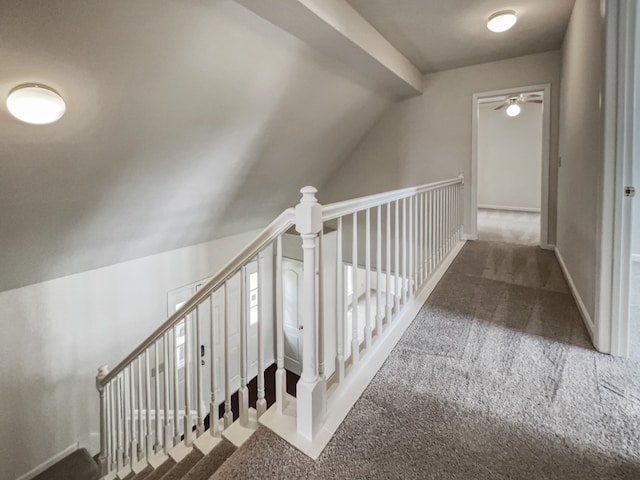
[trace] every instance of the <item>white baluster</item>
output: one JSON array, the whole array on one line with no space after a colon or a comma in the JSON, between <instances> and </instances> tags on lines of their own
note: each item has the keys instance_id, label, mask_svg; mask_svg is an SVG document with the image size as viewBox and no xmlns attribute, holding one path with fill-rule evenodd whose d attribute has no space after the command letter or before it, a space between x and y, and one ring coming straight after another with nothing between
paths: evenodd
<instances>
[{"instance_id":1,"label":"white baluster","mask_svg":"<svg viewBox=\"0 0 640 480\"><path fill-rule=\"evenodd\" d=\"M414 224L414 197L411 196L407 198L409 214L408 215L408 258L408 266L409 296L414 294L416 282L414 276L415 271L414 258L415 237Z\"/></svg>"},{"instance_id":2,"label":"white baluster","mask_svg":"<svg viewBox=\"0 0 640 480\"><path fill-rule=\"evenodd\" d=\"M124 467L125 444L125 427L124 427L126 415L124 406L123 379L124 374L116 376L116 396L117 400L116 411L117 415L116 430L117 445L116 462L116 469L119 470Z\"/></svg>"},{"instance_id":3,"label":"white baluster","mask_svg":"<svg viewBox=\"0 0 640 480\"><path fill-rule=\"evenodd\" d=\"M190 324L189 317L185 316L183 320L184 322L184 332L185 336L184 341L184 346L185 352L184 357L184 396L185 400L184 419L184 441L185 445L190 446L192 443L192 431L191 386L191 370L190 365L193 361L191 348L192 342L192 338L190 330Z\"/></svg>"},{"instance_id":4,"label":"white baluster","mask_svg":"<svg viewBox=\"0 0 640 480\"><path fill-rule=\"evenodd\" d=\"M240 309L240 388L238 393L239 405L239 417L240 425L246 427L249 422L249 393L247 385L247 301L246 274L246 270L243 266L240 271L240 296L241 300ZM260 301L260 295L257 300Z\"/></svg>"},{"instance_id":5,"label":"white baluster","mask_svg":"<svg viewBox=\"0 0 640 480\"><path fill-rule=\"evenodd\" d=\"M171 425L169 416L170 414L170 378L169 371L170 367L169 362L169 333L165 332L163 336L163 411L164 409L163 436L162 445L164 454L167 455L171 444Z\"/></svg>"},{"instance_id":6,"label":"white baluster","mask_svg":"<svg viewBox=\"0 0 640 480\"><path fill-rule=\"evenodd\" d=\"M231 389L230 366L231 359L230 352L229 329L229 303L228 282L225 282L224 289L224 317L223 321L224 327L224 354L225 362L224 366L225 382L224 422L224 429L228 428L233 422L233 415L231 401Z\"/></svg>"},{"instance_id":7,"label":"white baluster","mask_svg":"<svg viewBox=\"0 0 640 480\"><path fill-rule=\"evenodd\" d=\"M464 219L464 196L463 198L464 191L463 187L465 183L463 183L458 186L458 196L459 210L458 215L459 215L458 219L459 231L458 240L462 240L463 238L464 229L463 225Z\"/></svg>"},{"instance_id":8,"label":"white baluster","mask_svg":"<svg viewBox=\"0 0 640 480\"><path fill-rule=\"evenodd\" d=\"M423 193L418 195L418 234L419 238L418 241L419 249L418 247L419 277L419 282L421 286L424 283L426 275L425 263L426 257L425 227L425 201L427 193Z\"/></svg>"},{"instance_id":9,"label":"white baluster","mask_svg":"<svg viewBox=\"0 0 640 480\"><path fill-rule=\"evenodd\" d=\"M447 204L446 213L446 223L447 245L447 253L451 247L452 237L452 209L453 201L451 193L452 193L452 187L448 186L446 189Z\"/></svg>"},{"instance_id":10,"label":"white baluster","mask_svg":"<svg viewBox=\"0 0 640 480\"><path fill-rule=\"evenodd\" d=\"M280 234L276 241L276 256L275 279L275 297L276 319L276 355L277 359L276 384L276 401L278 413L282 414L285 408L286 394L286 371L284 367L284 336L283 313L283 296L282 273L282 263L283 259L282 248L282 237Z\"/></svg>"},{"instance_id":11,"label":"white baluster","mask_svg":"<svg viewBox=\"0 0 640 480\"><path fill-rule=\"evenodd\" d=\"M118 423L120 420L118 417L118 379L114 378L109 384L109 401L110 421L109 426L110 438L109 442L111 445L110 452L111 450L111 461L109 465L109 472L115 468L116 468L118 456Z\"/></svg>"},{"instance_id":12,"label":"white baluster","mask_svg":"<svg viewBox=\"0 0 640 480\"><path fill-rule=\"evenodd\" d=\"M324 281L323 262L324 228L319 231L316 265L318 270L318 297L317 301L318 315L318 374L320 378L325 379L325 327L324 304Z\"/></svg>"},{"instance_id":13,"label":"white baluster","mask_svg":"<svg viewBox=\"0 0 640 480\"><path fill-rule=\"evenodd\" d=\"M130 408L130 431L131 439L129 453L129 455L131 466L136 460L138 448L136 427L135 422L135 383L133 367L135 360L129 365L129 390L130 398L129 396Z\"/></svg>"},{"instance_id":14,"label":"white baluster","mask_svg":"<svg viewBox=\"0 0 640 480\"><path fill-rule=\"evenodd\" d=\"M441 187L438 190L438 213L439 223L438 227L439 235L438 263L439 265L443 257L445 243L444 238L445 238L444 219L444 191Z\"/></svg>"},{"instance_id":15,"label":"white baluster","mask_svg":"<svg viewBox=\"0 0 640 480\"><path fill-rule=\"evenodd\" d=\"M459 214L460 210L459 191L460 185L456 183L454 192L455 202L455 234L454 232L456 242L460 240L459 235L460 230L459 227L460 223L459 222L460 215Z\"/></svg>"},{"instance_id":16,"label":"white baluster","mask_svg":"<svg viewBox=\"0 0 640 480\"><path fill-rule=\"evenodd\" d=\"M203 389L202 368L203 358L201 352L202 345L200 331L200 303L195 309L195 353L194 358L196 369L196 406L197 412L196 435L200 436L204 431L203 394Z\"/></svg>"},{"instance_id":17,"label":"white baluster","mask_svg":"<svg viewBox=\"0 0 640 480\"><path fill-rule=\"evenodd\" d=\"M387 203L386 234L386 283L386 323L389 324L392 318L391 285L391 203Z\"/></svg>"},{"instance_id":18,"label":"white baluster","mask_svg":"<svg viewBox=\"0 0 640 480\"><path fill-rule=\"evenodd\" d=\"M336 273L336 340L337 344L336 363L336 370L339 384L343 381L345 373L344 364L345 328L344 320L345 318L345 295L344 276L343 253L342 216L337 219L337 231L336 236L337 240L336 253Z\"/></svg>"},{"instance_id":19,"label":"white baluster","mask_svg":"<svg viewBox=\"0 0 640 480\"><path fill-rule=\"evenodd\" d=\"M381 288L382 280L382 242L381 225L382 217L381 213L382 209L382 205L378 205L377 210L376 233L376 336L379 337L382 333L382 321L383 317L382 304L382 292Z\"/></svg>"},{"instance_id":20,"label":"white baluster","mask_svg":"<svg viewBox=\"0 0 640 480\"><path fill-rule=\"evenodd\" d=\"M358 329L359 325L358 304L358 262L357 233L358 229L357 218L357 212L353 213L352 252L352 302L351 300L352 336L351 347L352 363L355 368L359 362L359 348Z\"/></svg>"},{"instance_id":21,"label":"white baluster","mask_svg":"<svg viewBox=\"0 0 640 480\"><path fill-rule=\"evenodd\" d=\"M296 209L296 230L302 238L303 256L303 269L302 302L301 314L303 322L303 365L301 378L297 385L297 431L304 439L311 440L321 428L324 412L323 408L326 404L326 382L319 377L317 369L316 340L316 273L315 258L316 238L322 227L322 207L315 198L316 189L312 187L305 187L301 190L302 198Z\"/></svg>"},{"instance_id":22,"label":"white baluster","mask_svg":"<svg viewBox=\"0 0 640 480\"><path fill-rule=\"evenodd\" d=\"M370 350L372 341L371 322L371 232L370 209L366 209L365 216L365 220L366 224L365 229L365 307L365 347L368 352Z\"/></svg>"},{"instance_id":23,"label":"white baluster","mask_svg":"<svg viewBox=\"0 0 640 480\"><path fill-rule=\"evenodd\" d=\"M209 409L210 434L214 437L219 437L220 435L219 409L216 398L216 380L217 382L215 355L215 332L214 309L213 294L209 295L210 311L210 376L210 383L211 387Z\"/></svg>"},{"instance_id":24,"label":"white baluster","mask_svg":"<svg viewBox=\"0 0 640 480\"><path fill-rule=\"evenodd\" d=\"M407 303L407 252L408 248L407 235L407 201L406 197L402 199L402 246L401 244L402 252L402 296L401 298L403 305Z\"/></svg>"},{"instance_id":25,"label":"white baluster","mask_svg":"<svg viewBox=\"0 0 640 480\"><path fill-rule=\"evenodd\" d=\"M145 435L143 429L143 390L142 367L142 356L138 356L136 360L137 366L137 380L136 384L137 406L137 434L138 442L136 455L137 454L136 460L141 460L144 447Z\"/></svg>"},{"instance_id":26,"label":"white baluster","mask_svg":"<svg viewBox=\"0 0 640 480\"><path fill-rule=\"evenodd\" d=\"M161 427L160 414L161 416L160 403L160 382L159 345L159 339L154 344L154 366L155 370L154 391L155 421L155 436L153 448L155 454L161 449L161 436L160 438Z\"/></svg>"},{"instance_id":27,"label":"white baluster","mask_svg":"<svg viewBox=\"0 0 640 480\"><path fill-rule=\"evenodd\" d=\"M437 208L438 222L438 233L439 231L438 240L438 264L440 264L442 258L443 246L444 242L443 241L443 221L444 217L443 212L443 192L442 188L438 188L438 204Z\"/></svg>"},{"instance_id":28,"label":"white baluster","mask_svg":"<svg viewBox=\"0 0 640 480\"><path fill-rule=\"evenodd\" d=\"M396 316L399 313L401 289L400 284L401 280L400 273L400 223L399 200L395 200L395 211L394 234L395 239L394 258L394 281L395 285L394 292L394 310Z\"/></svg>"},{"instance_id":29,"label":"white baluster","mask_svg":"<svg viewBox=\"0 0 640 480\"><path fill-rule=\"evenodd\" d=\"M432 191L428 191L426 195L425 202L425 224L426 246L426 279L430 276L431 271L432 259L432 240L433 242L432 214L431 210L432 204Z\"/></svg>"},{"instance_id":30,"label":"white baluster","mask_svg":"<svg viewBox=\"0 0 640 480\"><path fill-rule=\"evenodd\" d=\"M178 369L177 346L177 326L173 326L173 348L172 352L173 366L173 425L174 433L173 442L174 446L181 442L181 438L179 431L179 374Z\"/></svg>"},{"instance_id":31,"label":"white baluster","mask_svg":"<svg viewBox=\"0 0 640 480\"><path fill-rule=\"evenodd\" d=\"M448 252L451 245L451 233L449 229L451 228L450 218L451 212L451 187L447 186L444 190L444 222L445 250L445 254Z\"/></svg>"},{"instance_id":32,"label":"white baluster","mask_svg":"<svg viewBox=\"0 0 640 480\"><path fill-rule=\"evenodd\" d=\"M262 306L265 300L265 293L264 282L262 278L262 272L264 272L264 254L259 253L257 257L258 304L257 313L257 363L258 370L257 375L257 391L256 412L258 419L266 412L267 404L265 397L265 386L264 373L265 369L264 362L264 324L265 320L262 310Z\"/></svg>"},{"instance_id":33,"label":"white baluster","mask_svg":"<svg viewBox=\"0 0 640 480\"><path fill-rule=\"evenodd\" d=\"M150 400L151 392L151 376L150 367L149 348L145 352L145 391L144 389L145 397L145 427L146 431L145 446L146 448L144 453L147 458L151 457L153 450L153 435L151 427L151 404Z\"/></svg>"}]
</instances>

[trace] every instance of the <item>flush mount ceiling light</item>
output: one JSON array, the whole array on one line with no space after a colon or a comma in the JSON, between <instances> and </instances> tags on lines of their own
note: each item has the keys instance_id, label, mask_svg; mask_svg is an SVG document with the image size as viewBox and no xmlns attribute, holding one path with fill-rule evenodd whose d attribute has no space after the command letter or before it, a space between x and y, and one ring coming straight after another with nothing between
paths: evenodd
<instances>
[{"instance_id":1,"label":"flush mount ceiling light","mask_svg":"<svg viewBox=\"0 0 640 480\"><path fill-rule=\"evenodd\" d=\"M47 86L39 84L25 84L16 87L10 92L7 98L6 103L8 111L17 119L26 123L39 125L52 123L61 118L65 112L66 108L65 102L59 94L54 90Z\"/></svg>"},{"instance_id":2,"label":"flush mount ceiling light","mask_svg":"<svg viewBox=\"0 0 640 480\"><path fill-rule=\"evenodd\" d=\"M517 17L515 11L511 10L503 10L505 11L494 12L489 18L487 23L487 27L490 31L498 33L504 32L510 29L515 25L517 21Z\"/></svg>"}]
</instances>

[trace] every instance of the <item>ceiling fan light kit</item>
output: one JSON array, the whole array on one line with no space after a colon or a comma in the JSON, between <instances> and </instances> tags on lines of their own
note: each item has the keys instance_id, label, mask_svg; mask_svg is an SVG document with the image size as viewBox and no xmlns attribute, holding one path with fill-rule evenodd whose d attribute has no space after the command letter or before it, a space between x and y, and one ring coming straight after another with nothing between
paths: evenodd
<instances>
[{"instance_id":1,"label":"ceiling fan light kit","mask_svg":"<svg viewBox=\"0 0 640 480\"><path fill-rule=\"evenodd\" d=\"M493 110L500 110L506 107L506 112L508 116L513 117L518 116L521 112L521 104L533 103L538 104L542 104L543 100L540 94L536 93L531 94L522 94L514 96L509 97L505 100L497 107Z\"/></svg>"},{"instance_id":2,"label":"ceiling fan light kit","mask_svg":"<svg viewBox=\"0 0 640 480\"><path fill-rule=\"evenodd\" d=\"M506 114L511 117L515 117L519 115L521 111L521 107L516 103L514 103L508 106L506 110Z\"/></svg>"},{"instance_id":3,"label":"ceiling fan light kit","mask_svg":"<svg viewBox=\"0 0 640 480\"><path fill-rule=\"evenodd\" d=\"M517 20L517 16L515 11L511 10L504 10L502 11L496 12L489 16L487 24L487 28L491 31L497 33L501 33L506 31L512 28L516 24Z\"/></svg>"}]
</instances>

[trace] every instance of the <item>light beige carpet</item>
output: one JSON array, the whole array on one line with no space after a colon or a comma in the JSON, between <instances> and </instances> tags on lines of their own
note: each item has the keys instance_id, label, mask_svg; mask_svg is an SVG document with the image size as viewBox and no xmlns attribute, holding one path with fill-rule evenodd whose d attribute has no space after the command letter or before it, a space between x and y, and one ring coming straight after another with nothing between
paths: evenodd
<instances>
[{"instance_id":1,"label":"light beige carpet","mask_svg":"<svg viewBox=\"0 0 640 480\"><path fill-rule=\"evenodd\" d=\"M486 242L468 242L400 341L317 461L313 461L263 427L214 474L213 480L246 479L350 479L569 480L640 479L640 363L599 354L594 349L553 253L539 248Z\"/></svg>"}]
</instances>

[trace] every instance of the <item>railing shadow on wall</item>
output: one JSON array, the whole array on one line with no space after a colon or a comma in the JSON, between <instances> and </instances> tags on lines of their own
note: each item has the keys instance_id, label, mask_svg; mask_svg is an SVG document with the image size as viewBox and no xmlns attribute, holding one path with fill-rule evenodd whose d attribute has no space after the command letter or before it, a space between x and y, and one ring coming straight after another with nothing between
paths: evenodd
<instances>
[{"instance_id":1,"label":"railing shadow on wall","mask_svg":"<svg viewBox=\"0 0 640 480\"><path fill-rule=\"evenodd\" d=\"M187 451L194 443L206 454L224 437L240 445L262 422L312 457L317 457L361 391L364 373L382 362L403 330L394 327L448 258L455 254L463 239L463 176L454 179L392 191L323 206L317 202L315 187L304 187L299 205L286 210L110 372L106 366L100 368L95 382L100 396L100 461L103 475L114 476L116 472L139 471L148 464L158 466L170 452ZM275 362L275 404L268 411L265 393L265 370ZM300 375L295 398L286 392L287 370ZM257 398L254 409L249 406L248 381L257 376ZM238 411L232 411L232 395L238 395ZM283 275L283 265L292 265L293 275Z\"/></svg>"}]
</instances>

